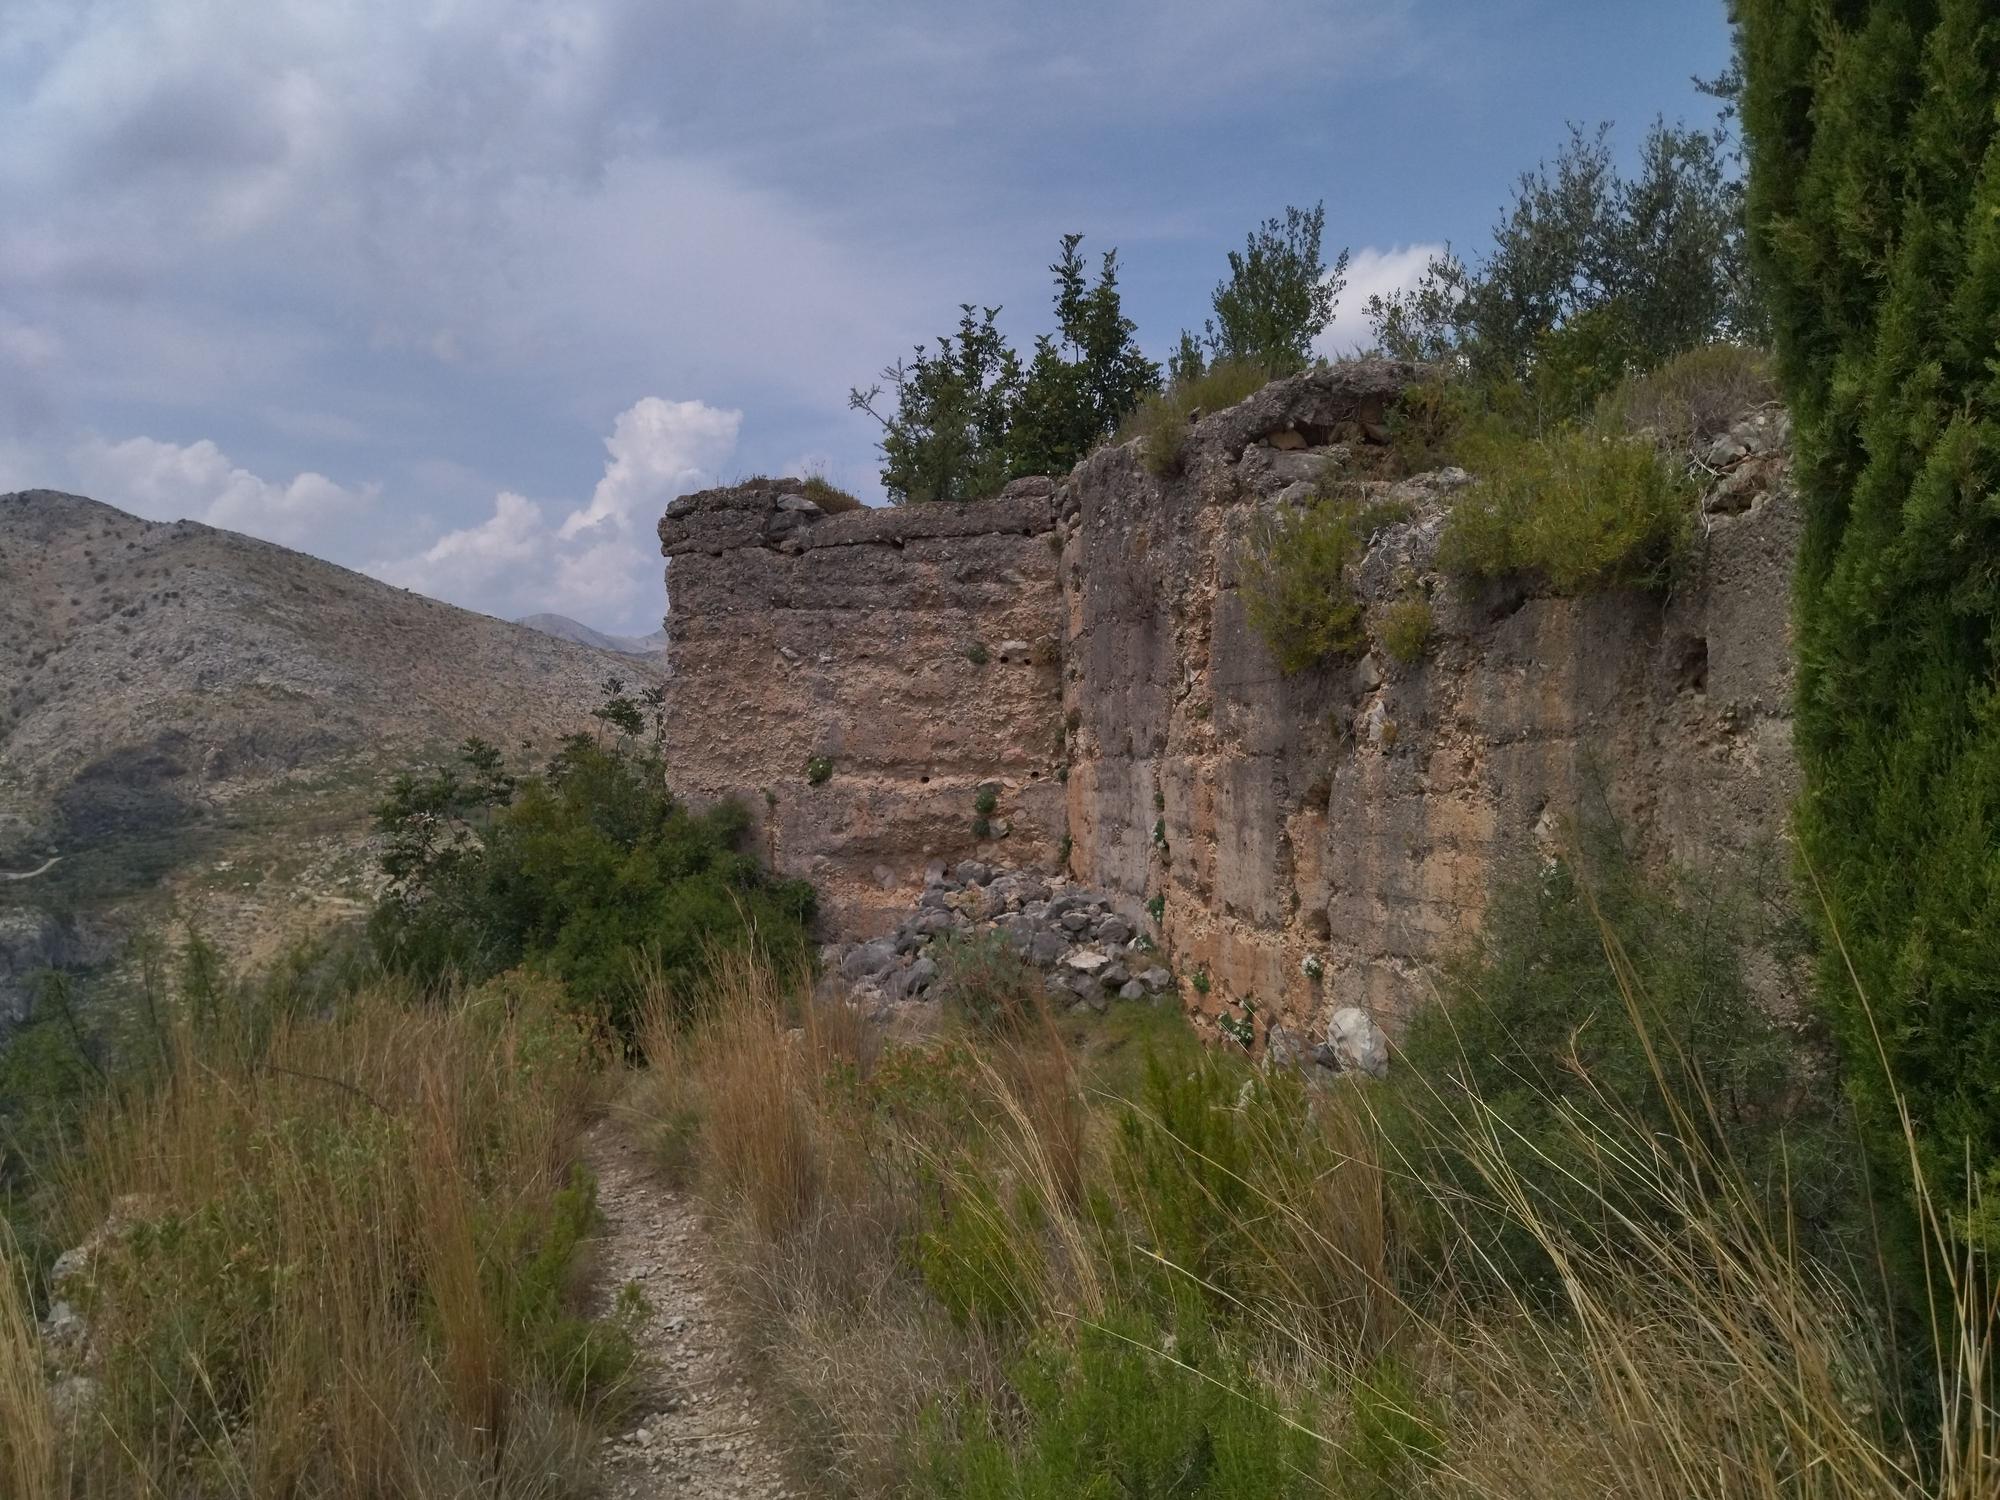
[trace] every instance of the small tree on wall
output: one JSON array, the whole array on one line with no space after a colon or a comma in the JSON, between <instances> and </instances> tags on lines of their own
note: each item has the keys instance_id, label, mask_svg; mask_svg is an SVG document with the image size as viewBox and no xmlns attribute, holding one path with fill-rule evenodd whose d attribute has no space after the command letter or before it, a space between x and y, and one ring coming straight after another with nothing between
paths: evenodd
<instances>
[{"instance_id":1,"label":"small tree on wall","mask_svg":"<svg viewBox=\"0 0 2000 1500\"><path fill-rule=\"evenodd\" d=\"M1041 337L1013 414L1009 437L1010 469L1015 475L1064 473L1116 427L1140 399L1160 387L1160 367L1144 357L1135 340L1136 326L1124 316L1117 286L1117 250L1104 252L1095 285L1087 283L1079 233L1062 236L1060 259L1049 268L1056 281L1057 335Z\"/></svg>"},{"instance_id":2,"label":"small tree on wall","mask_svg":"<svg viewBox=\"0 0 2000 1500\"><path fill-rule=\"evenodd\" d=\"M1000 308L962 304L959 331L936 339L935 353L919 345L912 358L887 367L877 385L849 391L849 406L874 418L882 427L883 485L893 503L965 500L995 492L1008 478L1007 436L1023 380L1019 359L994 323ZM896 398L893 410L881 409L886 387Z\"/></svg>"},{"instance_id":3,"label":"small tree on wall","mask_svg":"<svg viewBox=\"0 0 2000 1500\"><path fill-rule=\"evenodd\" d=\"M1288 206L1282 219L1270 218L1247 236L1244 250L1228 252L1229 277L1215 288L1205 344L1210 358L1250 361L1278 374L1302 369L1312 358L1312 345L1330 321L1347 273L1348 252L1343 248L1330 268L1322 260L1322 243L1325 215L1323 201L1308 211ZM1177 363L1186 361L1191 341L1185 335Z\"/></svg>"}]
</instances>

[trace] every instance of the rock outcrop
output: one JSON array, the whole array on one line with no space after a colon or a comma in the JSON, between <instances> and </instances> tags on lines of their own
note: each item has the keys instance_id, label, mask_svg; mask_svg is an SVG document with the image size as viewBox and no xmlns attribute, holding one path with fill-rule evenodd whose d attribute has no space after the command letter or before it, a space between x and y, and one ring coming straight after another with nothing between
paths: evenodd
<instances>
[{"instance_id":1,"label":"rock outcrop","mask_svg":"<svg viewBox=\"0 0 2000 1500\"><path fill-rule=\"evenodd\" d=\"M1383 1036L1425 995L1427 968L1478 925L1493 878L1510 860L1548 855L1570 813L1594 801L1615 813L1649 855L1695 866L1750 854L1777 838L1796 785L1789 724L1788 576L1798 531L1781 410L1754 411L1692 458L1706 477L1698 567L1673 590L1561 598L1525 576L1472 585L1441 572L1436 553L1462 470L1387 481L1387 418L1415 368L1372 359L1301 374L1189 425L1175 473L1154 474L1137 442L1100 449L1060 482L1027 481L991 502L819 516L793 481L762 482L677 500L660 527L669 566L673 774L696 795L744 795L778 868L819 881L836 936L888 935L923 895L925 866L971 858L1069 875L1159 947L1192 1006L1333 1070L1377 1071ZM1404 509L1352 572L1371 622L1395 599L1425 598L1434 632L1420 659L1401 664L1383 653L1291 677L1281 674L1244 614L1239 559L1258 510L1300 502L1329 477Z\"/></svg>"}]
</instances>

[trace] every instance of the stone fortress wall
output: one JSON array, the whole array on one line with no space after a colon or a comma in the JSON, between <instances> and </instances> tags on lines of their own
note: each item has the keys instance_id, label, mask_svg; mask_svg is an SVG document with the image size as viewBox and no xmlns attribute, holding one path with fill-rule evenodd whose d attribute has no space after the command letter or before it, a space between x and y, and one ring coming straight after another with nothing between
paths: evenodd
<instances>
[{"instance_id":1,"label":"stone fortress wall","mask_svg":"<svg viewBox=\"0 0 2000 1500\"><path fill-rule=\"evenodd\" d=\"M1427 967L1477 926L1493 876L1506 862L1549 850L1579 805L1604 802L1649 854L1695 867L1756 856L1776 842L1797 783L1789 736L1788 577L1798 532L1780 410L1752 412L1711 453L1698 574L1672 591L1556 599L1519 580L1468 587L1437 571L1436 544L1462 471L1380 482L1385 413L1416 372L1389 361L1355 361L1292 378L1191 425L1178 473L1152 475L1134 443L1099 450L1062 481L1022 481L987 503L822 515L793 481L762 481L676 500L660 526L669 588L669 764L683 793L745 800L775 867L820 883L831 937L884 933L921 893L928 868L964 859L1068 873L1119 902L1183 975L1206 974L1205 1010L1253 998L1269 1019L1318 1032L1334 1009L1359 1005L1391 1029L1423 995ZM1436 633L1422 660L1402 666L1377 649L1352 665L1284 677L1245 620L1236 562L1256 510L1308 495L1330 464L1410 515L1378 536L1357 574L1369 610L1421 590L1432 603ZM972 831L980 788L997 794L987 839Z\"/></svg>"}]
</instances>

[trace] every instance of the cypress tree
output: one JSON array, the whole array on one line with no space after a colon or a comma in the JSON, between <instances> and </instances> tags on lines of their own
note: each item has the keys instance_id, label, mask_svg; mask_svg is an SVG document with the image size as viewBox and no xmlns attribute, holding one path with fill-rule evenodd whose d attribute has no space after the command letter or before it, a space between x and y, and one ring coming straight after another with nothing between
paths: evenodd
<instances>
[{"instance_id":1,"label":"cypress tree","mask_svg":"<svg viewBox=\"0 0 2000 1500\"><path fill-rule=\"evenodd\" d=\"M1885 1167L1905 1161L1890 1076L1909 1106L1930 1183L1970 1240L2000 1249L2000 15L1992 0L1736 0L1749 163L1746 215L1794 418L1805 536L1796 576L1797 741L1806 785L1796 819L1800 848L1831 919L1821 988L1865 1131Z\"/></svg>"}]
</instances>

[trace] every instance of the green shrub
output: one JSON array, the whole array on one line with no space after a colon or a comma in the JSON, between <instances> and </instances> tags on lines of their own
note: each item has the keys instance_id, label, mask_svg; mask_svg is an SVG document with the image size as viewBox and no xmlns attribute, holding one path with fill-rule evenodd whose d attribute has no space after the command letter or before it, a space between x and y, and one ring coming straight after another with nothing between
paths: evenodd
<instances>
[{"instance_id":1,"label":"green shrub","mask_svg":"<svg viewBox=\"0 0 2000 1500\"><path fill-rule=\"evenodd\" d=\"M682 989L706 968L712 950L757 941L787 966L804 963L815 897L808 883L772 879L741 845L749 814L731 802L694 813L670 795L658 755L628 738L606 745L581 735L569 740L544 773L515 779L490 775L497 762L478 747L470 780L453 767L401 775L378 813L388 885L370 918L371 945L382 964L431 987L452 979L479 979L525 963L563 980L573 1000L622 1027L629 1023L640 992L642 965L671 988Z\"/></svg>"},{"instance_id":2,"label":"green shrub","mask_svg":"<svg viewBox=\"0 0 2000 1500\"><path fill-rule=\"evenodd\" d=\"M958 1500L1052 1500L1056 1497L1126 1496L1205 1500L1326 1496L1325 1453L1284 1400L1247 1362L1230 1356L1197 1332L1183 1332L1168 1359L1158 1351L1159 1330L1141 1318L1117 1317L1098 1327L1084 1326L1070 1344L1049 1335L1038 1342L1010 1372L1022 1406L1019 1424L980 1426L954 1436L941 1420L932 1420L919 1474L918 1492Z\"/></svg>"},{"instance_id":3,"label":"green shrub","mask_svg":"<svg viewBox=\"0 0 2000 1500\"><path fill-rule=\"evenodd\" d=\"M1827 923L1821 990L1884 1175L1907 1182L1902 1108L1914 1124L1930 1182L1969 1239L2000 1250L2000 862L2000 703L1995 696L1996 620L2000 620L2000 403L1993 358L2000 294L2000 86L1993 7L1971 0L1916 6L1869 3L1818 9L1747 0L1734 9L1741 27L1749 169L1747 219L1772 311L1782 379L1796 425L1797 475L1805 520L1794 594L1799 677L1796 741L1805 785L1796 828Z\"/></svg>"},{"instance_id":4,"label":"green shrub","mask_svg":"<svg viewBox=\"0 0 2000 1500\"><path fill-rule=\"evenodd\" d=\"M1580 850L1548 867L1521 868L1497 883L1476 944L1447 965L1437 998L1411 1018L1393 1079L1431 1122L1450 1121L1447 1136L1496 1120L1512 1141L1506 1154L1547 1222L1570 1225L1586 1237L1617 1213L1643 1222L1658 1206L1627 1194L1632 1180L1588 1159L1594 1144L1630 1138L1630 1120L1665 1138L1691 1133L1719 1160L1732 1161L1811 1247L1836 1260L1851 1236L1859 1190L1842 1117L1795 1044L1770 1018L1744 980L1743 959L1754 947L1782 955L1786 934L1765 929L1757 891L1714 871L1699 881L1647 876L1626 854L1613 827L1586 828ZM1470 1284L1501 1273L1510 1287L1555 1296L1559 1279L1511 1211L1480 1193L1462 1156L1429 1130L1413 1144L1399 1132L1417 1173L1466 1192L1451 1238L1468 1236L1484 1253L1457 1271ZM1623 984L1607 952L1627 969Z\"/></svg>"},{"instance_id":5,"label":"green shrub","mask_svg":"<svg viewBox=\"0 0 2000 1500\"><path fill-rule=\"evenodd\" d=\"M816 755L808 759L805 765L805 774L809 785L817 787L825 784L831 777L834 768L832 758L822 755Z\"/></svg>"},{"instance_id":6,"label":"green shrub","mask_svg":"<svg viewBox=\"0 0 2000 1500\"><path fill-rule=\"evenodd\" d=\"M1397 662L1408 665L1420 660L1428 649L1434 629L1433 609L1428 599L1419 594L1394 601L1384 610L1377 627L1377 636L1385 651Z\"/></svg>"},{"instance_id":7,"label":"green shrub","mask_svg":"<svg viewBox=\"0 0 2000 1500\"><path fill-rule=\"evenodd\" d=\"M1193 420L1236 405L1263 388L1271 378L1267 367L1250 361L1221 359L1192 379L1174 382L1167 390L1146 397L1119 428L1117 439L1120 443L1136 438L1143 439L1142 462L1154 474L1165 478L1180 472L1188 429Z\"/></svg>"},{"instance_id":8,"label":"green shrub","mask_svg":"<svg viewBox=\"0 0 2000 1500\"><path fill-rule=\"evenodd\" d=\"M1003 932L991 928L968 935L946 934L935 941L929 951L938 968L935 995L940 1002L960 1011L982 1032L1013 1034L1040 1016L1046 993L1041 973L1018 952Z\"/></svg>"},{"instance_id":9,"label":"green shrub","mask_svg":"<svg viewBox=\"0 0 2000 1500\"><path fill-rule=\"evenodd\" d=\"M1019 1325L1036 1311L1032 1293L1041 1276L1039 1246L1032 1229L1035 1208L1030 1201L1016 1205L1023 1225L1000 1204L994 1183L977 1177L954 1186L931 1211L928 1224L916 1236L910 1252L927 1289L942 1303L956 1325L994 1330Z\"/></svg>"},{"instance_id":10,"label":"green shrub","mask_svg":"<svg viewBox=\"0 0 2000 1500\"><path fill-rule=\"evenodd\" d=\"M1444 1451L1443 1421L1430 1402L1424 1399L1407 1369L1388 1354L1378 1357L1356 1382L1352 1394L1351 1430L1342 1452L1351 1467L1347 1477L1354 1500L1393 1500L1410 1492L1421 1471L1437 1465Z\"/></svg>"},{"instance_id":11,"label":"green shrub","mask_svg":"<svg viewBox=\"0 0 2000 1500\"><path fill-rule=\"evenodd\" d=\"M1540 573L1558 593L1574 595L1611 588L1664 586L1693 540L1696 498L1691 483L1650 441L1609 435L1595 428L1563 428L1541 438L1485 434L1466 455L1477 481L1457 499L1440 542L1440 565L1459 574L1481 579L1524 570Z\"/></svg>"},{"instance_id":12,"label":"green shrub","mask_svg":"<svg viewBox=\"0 0 2000 1500\"><path fill-rule=\"evenodd\" d=\"M990 660L990 653L984 644L978 641L974 641L967 644L964 648L964 655L969 662L976 667L987 665Z\"/></svg>"},{"instance_id":13,"label":"green shrub","mask_svg":"<svg viewBox=\"0 0 2000 1500\"><path fill-rule=\"evenodd\" d=\"M1402 507L1366 506L1354 500L1320 496L1303 506L1261 511L1252 522L1241 560L1241 589L1247 621L1265 642L1281 672L1291 675L1358 653L1366 647L1363 611L1349 584L1348 569L1360 559L1375 531L1408 513Z\"/></svg>"}]
</instances>

